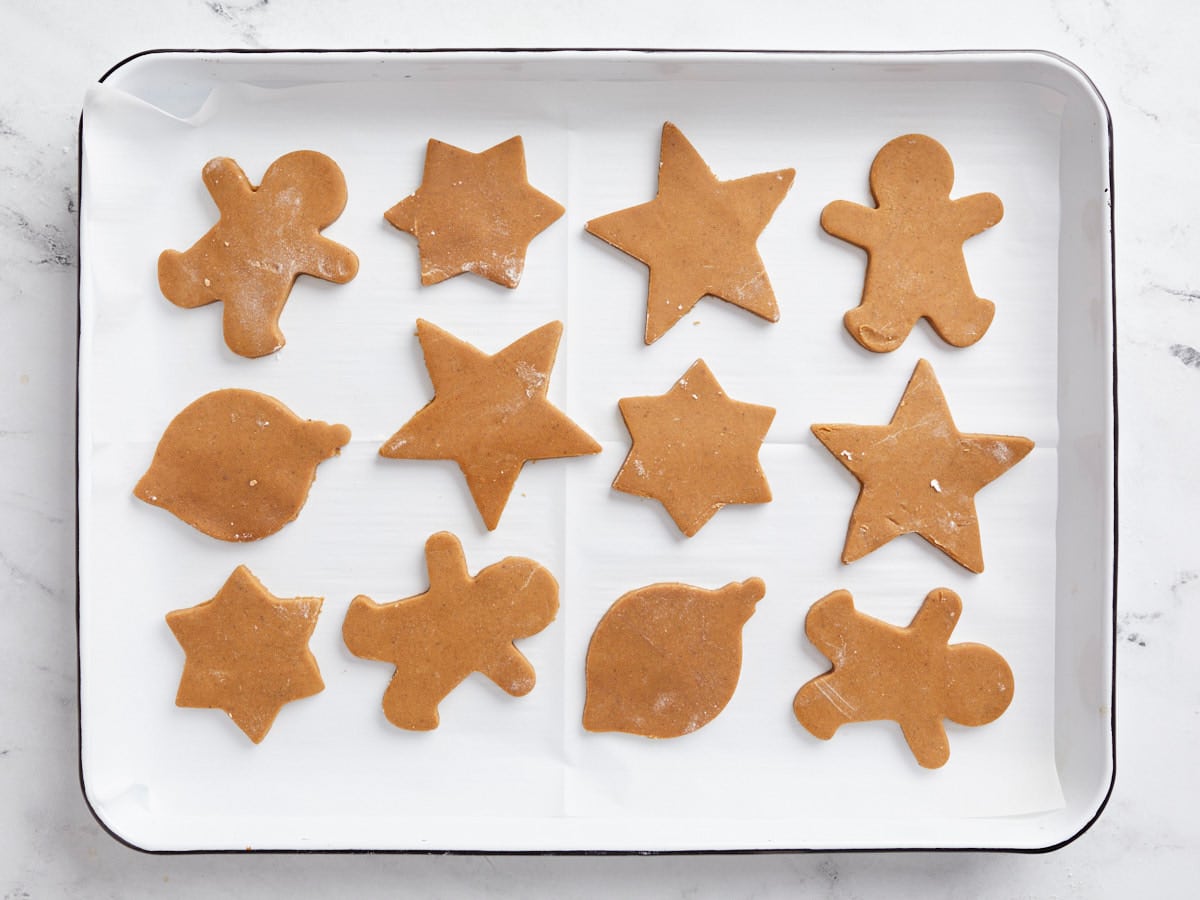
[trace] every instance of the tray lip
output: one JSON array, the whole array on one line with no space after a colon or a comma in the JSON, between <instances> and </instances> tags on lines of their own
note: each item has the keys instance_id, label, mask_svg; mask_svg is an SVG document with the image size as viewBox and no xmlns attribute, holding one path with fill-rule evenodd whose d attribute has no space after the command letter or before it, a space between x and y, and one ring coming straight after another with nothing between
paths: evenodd
<instances>
[{"instance_id":1,"label":"tray lip","mask_svg":"<svg viewBox=\"0 0 1200 900\"><path fill-rule=\"evenodd\" d=\"M81 442L79 438L83 352L82 341L82 259L84 111L80 113L76 138L76 189L79 210L76 219L76 235L75 526L77 774L84 804L101 829L123 846L151 856L254 854L356 854L535 856L635 856L746 855L873 852L878 853L936 852L948 853L991 852L1023 854L1048 854L1071 844L1092 828L1106 809L1115 787L1117 765L1116 718L1117 613L1119 573L1119 427L1114 138L1112 113L1100 89L1080 66L1054 51L1032 48L945 48L910 50L852 50L772 48L574 47L449 47L413 48L198 48L150 48L128 55L105 70L96 83L104 83L127 66L155 56L233 56L260 57L318 55L444 56L526 54L532 57L558 53L603 56L607 54L651 57L657 55L727 57L844 58L849 62L865 60L963 58L1036 58L1063 67L1091 96L1102 113L1107 146L1109 335L1111 339L1111 514L1106 526L1111 543L1111 588L1109 624L1109 713L1108 782L1099 793L1099 802L1073 834L1045 845L1033 847L1012 846L944 847L935 846L750 848L626 849L537 849L521 850L409 848L266 848L168 849L144 847L123 836L105 821L89 796L83 760L80 538L80 490Z\"/></svg>"}]
</instances>

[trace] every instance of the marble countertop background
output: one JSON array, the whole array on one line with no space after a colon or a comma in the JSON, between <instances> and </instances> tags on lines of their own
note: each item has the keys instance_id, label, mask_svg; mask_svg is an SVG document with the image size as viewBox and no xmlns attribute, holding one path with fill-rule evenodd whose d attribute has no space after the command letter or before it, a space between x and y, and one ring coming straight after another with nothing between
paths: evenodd
<instances>
[{"instance_id":1,"label":"marble countertop background","mask_svg":"<svg viewBox=\"0 0 1200 900\"><path fill-rule=\"evenodd\" d=\"M1200 797L1200 652L1200 555L1195 528L1200 489L1192 455L1200 437L1200 110L1199 7L1171 1L1019 0L988 6L938 0L921 4L693 1L688 3L564 0L496 3L322 0L113 0L85 5L63 0L10 2L0 11L0 402L0 897L200 897L302 895L568 897L613 893L631 897L921 896L1072 897L1189 894L1200 871L1200 821L1192 806ZM153 47L313 47L626 46L872 50L1034 48L1060 53L1089 73L1110 106L1115 131L1117 279L1121 429L1117 782L1107 809L1091 830L1059 852L1037 855L991 853L805 854L691 857L462 857L365 855L153 856L130 850L109 837L91 817L79 788L75 648L74 485L76 298L76 132L84 91L107 69L130 54Z\"/></svg>"}]
</instances>

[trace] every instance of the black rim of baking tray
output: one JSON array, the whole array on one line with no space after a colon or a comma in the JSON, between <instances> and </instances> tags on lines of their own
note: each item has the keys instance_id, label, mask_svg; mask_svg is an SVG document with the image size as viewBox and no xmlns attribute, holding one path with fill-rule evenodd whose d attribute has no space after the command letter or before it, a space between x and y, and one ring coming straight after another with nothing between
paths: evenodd
<instances>
[{"instance_id":1,"label":"black rim of baking tray","mask_svg":"<svg viewBox=\"0 0 1200 900\"><path fill-rule=\"evenodd\" d=\"M1007 55L1026 54L1044 56L1066 65L1091 89L1103 109L1108 140L1108 197L1112 355L1112 502L1111 695L1109 699L1111 768L1109 782L1095 813L1072 836L1043 847L887 847L642 850L570 849L564 850L492 850L412 848L388 849L264 848L193 850L164 850L143 848L116 834L97 813L88 796L83 773L79 613L80 588L79 565L79 391L82 314L78 297L82 278L79 240L83 215L82 180L83 114L78 125L76 189L79 198L76 237L76 284L77 320L75 482L76 489L75 546L76 570L76 681L78 776L84 803L99 826L120 844L148 855L267 854L383 854L524 856L651 856L941 852L948 853L992 852L1038 854L1053 852L1077 840L1095 824L1111 799L1116 777L1116 698L1117 602L1119 533L1118 462L1119 432L1118 396L1114 158L1112 116L1106 100L1088 74L1067 58L1050 51L1033 49L950 49L891 51L621 47L525 47L361 48L239 48L217 49L189 48L158 48L141 51L118 61L99 78L100 84L133 60L155 55L197 55L378 54L415 55L489 53L623 53L653 55L686 55L690 54L806 56L939 56L972 54Z\"/></svg>"}]
</instances>

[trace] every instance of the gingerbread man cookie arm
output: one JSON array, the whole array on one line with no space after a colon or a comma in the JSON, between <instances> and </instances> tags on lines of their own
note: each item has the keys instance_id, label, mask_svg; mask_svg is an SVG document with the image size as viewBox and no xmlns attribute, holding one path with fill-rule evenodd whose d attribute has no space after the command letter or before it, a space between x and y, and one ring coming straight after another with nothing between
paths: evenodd
<instances>
[{"instance_id":1,"label":"gingerbread man cookie arm","mask_svg":"<svg viewBox=\"0 0 1200 900\"><path fill-rule=\"evenodd\" d=\"M254 189L241 167L232 158L218 157L209 161L202 169L202 179L219 212L223 215L231 213L239 201L243 201L253 193Z\"/></svg>"},{"instance_id":2,"label":"gingerbread man cookie arm","mask_svg":"<svg viewBox=\"0 0 1200 900\"><path fill-rule=\"evenodd\" d=\"M304 268L304 273L337 284L344 284L350 281L358 274L359 262L357 255L347 247L320 234L314 241L312 263Z\"/></svg>"},{"instance_id":3,"label":"gingerbread man cookie arm","mask_svg":"<svg viewBox=\"0 0 1200 900\"><path fill-rule=\"evenodd\" d=\"M880 220L879 210L863 206L849 201L837 200L826 205L821 214L820 221L821 227L830 235L868 250L876 239Z\"/></svg>"},{"instance_id":4,"label":"gingerbread man cookie arm","mask_svg":"<svg viewBox=\"0 0 1200 900\"><path fill-rule=\"evenodd\" d=\"M953 200L951 205L954 215L954 222L963 241L995 225L1003 218L1004 211L1002 202L998 196L988 191Z\"/></svg>"},{"instance_id":5,"label":"gingerbread man cookie arm","mask_svg":"<svg viewBox=\"0 0 1200 900\"><path fill-rule=\"evenodd\" d=\"M914 617L909 627L914 634L920 635L923 642L935 647L943 647L948 641L961 615L962 601L956 593L942 587L929 592Z\"/></svg>"},{"instance_id":6,"label":"gingerbread man cookie arm","mask_svg":"<svg viewBox=\"0 0 1200 900\"><path fill-rule=\"evenodd\" d=\"M837 590L814 603L806 617L805 624L806 635L813 645L836 664L844 658L847 646L846 635L853 625L856 614L851 593L845 590Z\"/></svg>"},{"instance_id":7,"label":"gingerbread man cookie arm","mask_svg":"<svg viewBox=\"0 0 1200 900\"><path fill-rule=\"evenodd\" d=\"M464 583L469 583L475 580L470 578L464 552L461 543L454 534L442 531L431 535L427 540L425 546L425 556L431 591L442 585L455 588Z\"/></svg>"}]
</instances>

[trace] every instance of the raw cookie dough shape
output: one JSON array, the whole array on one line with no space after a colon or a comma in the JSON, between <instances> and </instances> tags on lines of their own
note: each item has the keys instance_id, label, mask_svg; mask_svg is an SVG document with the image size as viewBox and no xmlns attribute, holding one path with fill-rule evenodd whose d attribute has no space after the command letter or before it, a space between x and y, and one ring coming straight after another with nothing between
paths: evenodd
<instances>
[{"instance_id":1,"label":"raw cookie dough shape","mask_svg":"<svg viewBox=\"0 0 1200 900\"><path fill-rule=\"evenodd\" d=\"M618 406L634 442L612 485L616 490L660 501L684 536L694 536L720 508L728 504L765 503L773 499L757 454L776 412L774 408L736 401L727 396L704 361L698 359L667 393L659 396L622 398Z\"/></svg>"},{"instance_id":2,"label":"raw cookie dough shape","mask_svg":"<svg viewBox=\"0 0 1200 900\"><path fill-rule=\"evenodd\" d=\"M201 532L224 541L240 542L257 540L275 533L299 515L321 462L338 454L351 437L348 427L301 419L275 398L248 390L224 389L204 395L181 411L168 425L158 445L151 464L134 489L134 496L150 504L162 507Z\"/></svg>"},{"instance_id":3,"label":"raw cookie dough shape","mask_svg":"<svg viewBox=\"0 0 1200 900\"><path fill-rule=\"evenodd\" d=\"M920 766L937 769L948 761L950 751L943 718L971 727L993 722L1010 706L1013 693L1013 675L1005 659L993 649L978 643L947 644L963 608L960 596L943 587L930 592L908 627L903 629L854 610L852 594L844 590L835 591L813 604L806 618L806 636L833 662L832 670L806 683L795 696L793 707L796 718L812 735L827 741L843 723L882 720L896 721Z\"/></svg>"},{"instance_id":4,"label":"raw cookie dough shape","mask_svg":"<svg viewBox=\"0 0 1200 900\"><path fill-rule=\"evenodd\" d=\"M439 727L438 703L473 672L481 672L513 697L528 694L535 685L535 669L512 642L539 633L553 621L558 611L558 584L548 570L532 560L509 556L470 577L459 538L448 532L438 532L427 540L425 550L430 586L426 593L382 605L361 594L352 601L343 624L343 638L350 652L359 657L391 663L397 668L382 698L385 715L392 724L408 730L431 730Z\"/></svg>"},{"instance_id":5,"label":"raw cookie dough shape","mask_svg":"<svg viewBox=\"0 0 1200 900\"><path fill-rule=\"evenodd\" d=\"M383 216L392 226L416 236L421 266L421 285L431 285L468 271L506 287L516 288L522 275L529 242L563 215L564 207L528 184L522 138L518 135L483 152L473 153L434 139L428 141L422 183L416 192L389 209Z\"/></svg>"},{"instance_id":6,"label":"raw cookie dough shape","mask_svg":"<svg viewBox=\"0 0 1200 900\"><path fill-rule=\"evenodd\" d=\"M234 354L252 358L268 355L283 346L286 340L277 324L296 278L302 273L342 285L355 277L359 266L356 254L319 233L336 220L346 205L347 193L343 173L329 157L307 149L286 154L271 163L258 187L253 186L233 159L215 158L204 166L201 176L221 215L217 224L187 251L165 250L158 259L158 275L161 291L173 304L190 309L223 300L223 326L225 341Z\"/></svg>"},{"instance_id":7,"label":"raw cookie dough shape","mask_svg":"<svg viewBox=\"0 0 1200 900\"><path fill-rule=\"evenodd\" d=\"M644 344L650 345L684 317L704 295L718 297L774 323L780 317L777 302L755 243L790 188L796 172L792 168L720 182L678 128L668 121L662 128L658 192L655 200L588 221L586 230L650 267Z\"/></svg>"},{"instance_id":8,"label":"raw cookie dough shape","mask_svg":"<svg viewBox=\"0 0 1200 900\"><path fill-rule=\"evenodd\" d=\"M426 321L418 319L417 332L435 396L379 449L380 456L396 459L449 459L457 462L487 528L494 531L525 461L596 454L602 447L547 399L548 384L563 326L555 320L527 334L492 356Z\"/></svg>"},{"instance_id":9,"label":"raw cookie dough shape","mask_svg":"<svg viewBox=\"0 0 1200 900\"><path fill-rule=\"evenodd\" d=\"M848 564L866 555L901 534L916 533L970 571L980 573L984 568L980 532L974 499L976 493L1026 456L1035 445L1026 437L962 433L957 430L930 363L920 359L891 421L886 425L812 424L813 435L860 481L861 488L851 516L841 561Z\"/></svg>"},{"instance_id":10,"label":"raw cookie dough shape","mask_svg":"<svg viewBox=\"0 0 1200 900\"><path fill-rule=\"evenodd\" d=\"M262 741L284 704L319 693L325 688L316 661L308 647L324 599L312 597L280 598L273 596L245 565L237 567L214 598L196 606L167 613L165 620L185 652L186 659L176 698L177 707L222 709L255 744Z\"/></svg>"},{"instance_id":11,"label":"raw cookie dough shape","mask_svg":"<svg viewBox=\"0 0 1200 900\"><path fill-rule=\"evenodd\" d=\"M820 220L825 232L867 250L868 260L861 305L845 313L845 327L859 344L873 352L887 352L899 348L919 319L925 317L941 338L957 348L972 345L984 335L994 317L994 304L974 294L962 250L963 241L998 223L1004 214L1001 200L993 193L980 193L954 200L948 198L954 181L954 167L949 155L939 142L920 134L908 134L892 140L879 151L870 168L870 188L878 208L870 208L846 201L834 201L824 208Z\"/></svg>"},{"instance_id":12,"label":"raw cookie dough shape","mask_svg":"<svg viewBox=\"0 0 1200 900\"><path fill-rule=\"evenodd\" d=\"M742 665L742 628L765 593L764 581L756 577L712 591L677 583L654 584L622 595L601 619L590 641L586 662L587 693L583 718L584 727L591 732L620 731L655 738L669 738L691 733L716 717L726 706L736 689Z\"/></svg>"}]
</instances>

